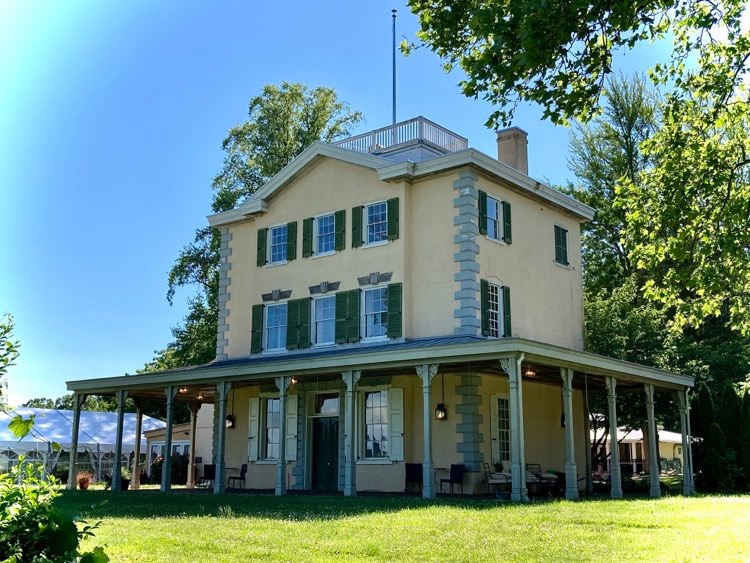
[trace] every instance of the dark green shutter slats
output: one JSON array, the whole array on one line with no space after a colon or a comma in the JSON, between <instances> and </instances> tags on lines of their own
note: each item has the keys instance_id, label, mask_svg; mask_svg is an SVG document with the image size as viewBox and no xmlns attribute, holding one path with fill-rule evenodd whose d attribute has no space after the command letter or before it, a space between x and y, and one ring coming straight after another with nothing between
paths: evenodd
<instances>
[{"instance_id":1,"label":"dark green shutter slats","mask_svg":"<svg viewBox=\"0 0 750 563\"><path fill-rule=\"evenodd\" d=\"M478 193L479 221L479 230L480 234L487 234L487 196L486 192L480 190Z\"/></svg>"},{"instance_id":2,"label":"dark green shutter slats","mask_svg":"<svg viewBox=\"0 0 750 563\"><path fill-rule=\"evenodd\" d=\"M287 304L287 349L309 348L310 344L310 298L302 298L304 299L290 300Z\"/></svg>"},{"instance_id":3,"label":"dark green shutter slats","mask_svg":"<svg viewBox=\"0 0 750 563\"><path fill-rule=\"evenodd\" d=\"M481 327L482 335L486 336L490 334L489 319L489 283L483 279L480 282Z\"/></svg>"},{"instance_id":4,"label":"dark green shutter slats","mask_svg":"<svg viewBox=\"0 0 750 563\"><path fill-rule=\"evenodd\" d=\"M335 226L334 237L334 250L339 251L345 249L345 232L346 234L345 226L345 210L342 210L335 212L334 217Z\"/></svg>"},{"instance_id":5,"label":"dark green shutter slats","mask_svg":"<svg viewBox=\"0 0 750 563\"><path fill-rule=\"evenodd\" d=\"M257 266L264 266L267 262L266 252L267 246L267 237L268 229L264 228L257 230Z\"/></svg>"},{"instance_id":6,"label":"dark green shutter slats","mask_svg":"<svg viewBox=\"0 0 750 563\"><path fill-rule=\"evenodd\" d=\"M567 238L566 236L567 230L559 226L555 225L554 229L555 233L555 261L560 264L568 266L567 249Z\"/></svg>"},{"instance_id":7,"label":"dark green shutter slats","mask_svg":"<svg viewBox=\"0 0 750 563\"><path fill-rule=\"evenodd\" d=\"M387 336L390 338L400 338L403 333L402 308L402 283L388 284L387 291Z\"/></svg>"},{"instance_id":8,"label":"dark green shutter slats","mask_svg":"<svg viewBox=\"0 0 750 563\"><path fill-rule=\"evenodd\" d=\"M360 324L359 312L360 308L360 294L359 290L350 290L336 293L336 306L335 339L336 343L355 342L359 340Z\"/></svg>"},{"instance_id":9,"label":"dark green shutter slats","mask_svg":"<svg viewBox=\"0 0 750 563\"><path fill-rule=\"evenodd\" d=\"M399 238L399 198L395 198L387 200L387 234L388 240L395 240Z\"/></svg>"},{"instance_id":10,"label":"dark green shutter slats","mask_svg":"<svg viewBox=\"0 0 750 563\"><path fill-rule=\"evenodd\" d=\"M503 236L503 241L509 245L512 241L511 210L511 203L504 201L502 203Z\"/></svg>"},{"instance_id":11,"label":"dark green shutter slats","mask_svg":"<svg viewBox=\"0 0 750 563\"><path fill-rule=\"evenodd\" d=\"M252 305L251 332L251 353L260 353L262 349L263 319L263 313L264 307L262 304Z\"/></svg>"},{"instance_id":12,"label":"dark green shutter slats","mask_svg":"<svg viewBox=\"0 0 750 563\"><path fill-rule=\"evenodd\" d=\"M303 220L302 251L302 257L305 258L310 257L313 253L313 218L307 218Z\"/></svg>"},{"instance_id":13,"label":"dark green shutter slats","mask_svg":"<svg viewBox=\"0 0 750 563\"><path fill-rule=\"evenodd\" d=\"M511 309L510 288L506 286L501 287L502 292L503 308L503 337L512 337L511 313Z\"/></svg>"},{"instance_id":14,"label":"dark green shutter slats","mask_svg":"<svg viewBox=\"0 0 750 563\"><path fill-rule=\"evenodd\" d=\"M287 261L291 261L296 259L297 241L297 222L295 221L287 224Z\"/></svg>"},{"instance_id":15,"label":"dark green shutter slats","mask_svg":"<svg viewBox=\"0 0 750 563\"><path fill-rule=\"evenodd\" d=\"M363 239L362 230L362 222L363 208L360 206L352 208L352 247L354 248L362 246Z\"/></svg>"}]
</instances>

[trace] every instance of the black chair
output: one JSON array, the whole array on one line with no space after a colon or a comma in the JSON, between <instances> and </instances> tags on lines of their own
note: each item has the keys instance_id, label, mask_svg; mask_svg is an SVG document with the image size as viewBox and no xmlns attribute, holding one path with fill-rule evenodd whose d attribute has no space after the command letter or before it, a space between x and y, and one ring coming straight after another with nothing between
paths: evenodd
<instances>
[{"instance_id":1,"label":"black chair","mask_svg":"<svg viewBox=\"0 0 750 563\"><path fill-rule=\"evenodd\" d=\"M422 493L423 477L423 467L421 463L405 463L405 492L408 492L408 483L417 483L419 488L419 492Z\"/></svg>"},{"instance_id":2,"label":"black chair","mask_svg":"<svg viewBox=\"0 0 750 563\"><path fill-rule=\"evenodd\" d=\"M453 494L453 484L459 484L461 488L461 494L463 494L463 480L465 469L465 464L451 464L450 469L450 473L449 478L440 480L440 490L442 493L442 488L444 483L448 483L450 486L450 494Z\"/></svg>"},{"instance_id":3,"label":"black chair","mask_svg":"<svg viewBox=\"0 0 750 563\"><path fill-rule=\"evenodd\" d=\"M210 488L213 484L215 480L216 476L216 466L213 464L205 464L203 470L203 476L201 477L195 487L202 488Z\"/></svg>"},{"instance_id":4,"label":"black chair","mask_svg":"<svg viewBox=\"0 0 750 563\"><path fill-rule=\"evenodd\" d=\"M247 464L242 464L239 476L233 476L228 478L228 482L229 488L236 488L234 484L236 482L241 482L243 490L245 488L246 482Z\"/></svg>"}]
</instances>

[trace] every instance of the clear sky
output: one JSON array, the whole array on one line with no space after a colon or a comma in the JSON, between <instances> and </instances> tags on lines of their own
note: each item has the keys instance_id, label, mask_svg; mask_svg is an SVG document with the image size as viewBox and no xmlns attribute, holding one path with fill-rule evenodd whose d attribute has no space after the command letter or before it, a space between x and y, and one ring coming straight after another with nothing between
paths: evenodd
<instances>
[{"instance_id":1,"label":"clear sky","mask_svg":"<svg viewBox=\"0 0 750 563\"><path fill-rule=\"evenodd\" d=\"M290 81L333 87L342 99L366 115L357 133L391 123L391 8L398 8L397 36L412 39L419 25L403 3L380 0L312 2L220 2L131 0L127 2L0 0L0 311L13 313L22 356L9 374L11 405L36 397L54 398L66 393L65 381L133 373L171 340L170 328L183 317L189 290L179 291L173 308L166 301L167 273L181 247L192 240L195 229L205 225L211 199L210 182L222 165L221 141L230 127L247 118L247 102L267 83ZM422 115L468 138L470 146L495 156L495 135L483 126L491 110L489 104L463 97L456 85L461 76L445 74L438 58L424 48L406 59L398 55L398 120ZM568 130L541 122L539 108L522 108L514 123L528 131L530 175L559 184L573 178L567 170ZM658 53L648 46L626 59L625 71L646 67Z\"/></svg>"}]
</instances>

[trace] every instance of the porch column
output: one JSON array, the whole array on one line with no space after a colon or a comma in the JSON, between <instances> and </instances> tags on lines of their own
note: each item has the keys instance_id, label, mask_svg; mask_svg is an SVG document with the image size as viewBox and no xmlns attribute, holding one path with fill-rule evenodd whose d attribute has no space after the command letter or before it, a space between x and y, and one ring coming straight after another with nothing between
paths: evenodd
<instances>
[{"instance_id":1,"label":"porch column","mask_svg":"<svg viewBox=\"0 0 750 563\"><path fill-rule=\"evenodd\" d=\"M586 493L593 493L593 478L592 455L592 448L591 429L590 414L588 406L588 397L587 380L586 383L586 394L583 403L583 417L585 422L583 428L583 443L586 444L585 451L585 471ZM587 379L587 374L583 376Z\"/></svg>"},{"instance_id":2,"label":"porch column","mask_svg":"<svg viewBox=\"0 0 750 563\"><path fill-rule=\"evenodd\" d=\"M81 410L88 395L74 393L74 402L72 427L71 446L69 457L69 472L67 486L68 491L77 489L77 454L80 419Z\"/></svg>"},{"instance_id":3,"label":"porch column","mask_svg":"<svg viewBox=\"0 0 750 563\"><path fill-rule=\"evenodd\" d=\"M509 394L511 453L511 476L512 480L511 493L511 500L518 501L528 501L528 493L525 478L525 451L524 440L523 417L522 377L521 366L524 354L513 357L500 359L501 368L505 371L509 378Z\"/></svg>"},{"instance_id":4,"label":"porch column","mask_svg":"<svg viewBox=\"0 0 750 563\"><path fill-rule=\"evenodd\" d=\"M145 402L143 399L133 399L136 407L136 424L135 437L134 460L132 471L131 489L136 490L140 489L140 476L141 470L140 466L141 444L143 409Z\"/></svg>"},{"instance_id":5,"label":"porch column","mask_svg":"<svg viewBox=\"0 0 750 563\"><path fill-rule=\"evenodd\" d=\"M346 385L345 440L344 496L356 496L356 462L355 439L356 424L355 409L355 388L361 376L361 371L357 370L350 370L342 373L342 377Z\"/></svg>"},{"instance_id":6,"label":"porch column","mask_svg":"<svg viewBox=\"0 0 750 563\"><path fill-rule=\"evenodd\" d=\"M621 482L621 470L619 456L618 432L616 405L616 379L612 376L606 376L605 380L607 388L608 407L610 427L610 462L611 498L622 498L623 494Z\"/></svg>"},{"instance_id":7,"label":"porch column","mask_svg":"<svg viewBox=\"0 0 750 563\"><path fill-rule=\"evenodd\" d=\"M199 402L195 401L188 404L191 415L190 422L190 444L188 468L187 482L186 485L189 490L195 488L195 450L196 438L197 418L197 414L202 404Z\"/></svg>"},{"instance_id":8,"label":"porch column","mask_svg":"<svg viewBox=\"0 0 750 563\"><path fill-rule=\"evenodd\" d=\"M578 499L577 470L575 460L574 426L573 419L573 403L572 399L573 393L572 383L573 379L573 370L569 368L560 368L561 375L563 382L562 393L563 391L563 402L565 425L566 461L565 467L566 483L565 499Z\"/></svg>"},{"instance_id":9,"label":"porch column","mask_svg":"<svg viewBox=\"0 0 750 563\"><path fill-rule=\"evenodd\" d=\"M124 404L127 396L127 392L123 390L118 390L115 395L117 406L117 422L115 448L115 456L111 486L111 491L116 492L121 491L122 467L122 446L124 419Z\"/></svg>"},{"instance_id":10,"label":"porch column","mask_svg":"<svg viewBox=\"0 0 750 563\"><path fill-rule=\"evenodd\" d=\"M291 380L291 376L282 376L275 378L276 385L279 390L279 451L277 463L275 495L280 496L285 495L287 490L286 475L286 431L287 409L287 393Z\"/></svg>"},{"instance_id":11,"label":"porch column","mask_svg":"<svg viewBox=\"0 0 750 563\"><path fill-rule=\"evenodd\" d=\"M423 498L434 498L436 494L434 483L434 464L432 454L432 429L431 386L431 382L438 369L438 364L424 364L415 367L418 375L422 380L423 400L423 461L422 494Z\"/></svg>"},{"instance_id":12,"label":"porch column","mask_svg":"<svg viewBox=\"0 0 750 563\"><path fill-rule=\"evenodd\" d=\"M691 451L691 440L689 424L689 402L688 389L687 388L676 392L679 403L680 421L682 441L682 447L683 493L686 497L692 495L694 491L693 486L693 473Z\"/></svg>"},{"instance_id":13,"label":"porch column","mask_svg":"<svg viewBox=\"0 0 750 563\"><path fill-rule=\"evenodd\" d=\"M171 456L173 429L174 407L174 401L177 391L177 386L169 386L165 389L166 401L166 413L165 446L164 457L162 467L162 476L160 488L161 492L167 492L171 491Z\"/></svg>"},{"instance_id":14,"label":"porch column","mask_svg":"<svg viewBox=\"0 0 750 563\"><path fill-rule=\"evenodd\" d=\"M645 391L649 439L649 465L650 487L650 497L655 498L660 497L661 492L659 478L659 457L655 417L654 406L654 388L653 384L644 384Z\"/></svg>"},{"instance_id":15,"label":"porch column","mask_svg":"<svg viewBox=\"0 0 750 563\"><path fill-rule=\"evenodd\" d=\"M216 494L224 493L225 489L225 447L226 421L227 411L226 406L228 394L231 388L231 382L225 381L217 383L218 415L218 423L216 443L215 462L216 470L215 475L213 492Z\"/></svg>"}]
</instances>

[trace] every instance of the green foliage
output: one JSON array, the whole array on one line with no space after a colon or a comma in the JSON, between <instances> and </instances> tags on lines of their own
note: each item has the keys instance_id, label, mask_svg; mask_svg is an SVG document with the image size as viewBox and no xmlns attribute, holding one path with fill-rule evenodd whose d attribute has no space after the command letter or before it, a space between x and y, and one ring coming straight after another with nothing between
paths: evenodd
<instances>
[{"instance_id":1,"label":"green foliage","mask_svg":"<svg viewBox=\"0 0 750 563\"><path fill-rule=\"evenodd\" d=\"M8 429L16 436L20 439L26 436L30 432L34 425L34 417L33 415L26 419L19 415L15 415L8 424Z\"/></svg>"},{"instance_id":2,"label":"green foliage","mask_svg":"<svg viewBox=\"0 0 750 563\"><path fill-rule=\"evenodd\" d=\"M339 100L335 91L325 87L310 88L300 83L283 82L280 86L269 84L249 102L248 120L230 129L222 144L225 155L223 167L211 183L214 191L212 207L214 213L230 210L238 206L307 147L316 141L330 142L350 134L353 127L362 120L362 113L351 110L348 104ZM220 252L220 235L217 229L205 227L196 230L194 241L183 248L169 273L167 298L171 304L178 287L195 286L199 292L189 300L189 311L181 325L172 329L174 340L163 350L157 352L153 360L144 366L142 372L151 372L206 363L215 359L218 316L218 296Z\"/></svg>"},{"instance_id":3,"label":"green foliage","mask_svg":"<svg viewBox=\"0 0 750 563\"><path fill-rule=\"evenodd\" d=\"M4 314L0 319L0 408L3 408L7 403L4 391L7 387L7 382L6 380L8 369L12 366L19 355L19 345L17 341L13 340L13 332L14 324L13 317L9 314Z\"/></svg>"},{"instance_id":4,"label":"green foliage","mask_svg":"<svg viewBox=\"0 0 750 563\"><path fill-rule=\"evenodd\" d=\"M90 563L102 563L110 560L102 549L97 547L88 552L79 552L79 543L85 538L93 536L98 524L91 526L82 520L80 530L76 521L57 510L52 503L59 494L54 479L48 481L43 479L43 468L36 468L32 465L21 463L11 469L10 473L0 475L0 561L14 563L37 561L68 562L80 557L80 561Z\"/></svg>"},{"instance_id":5,"label":"green foliage","mask_svg":"<svg viewBox=\"0 0 750 563\"><path fill-rule=\"evenodd\" d=\"M189 461L189 455L176 454L172 454L170 470L171 479L170 481L172 485L184 485L187 481ZM160 484L162 479L162 470L164 459L162 456L157 456L152 461L150 467L150 476L149 481L153 484Z\"/></svg>"}]
</instances>

